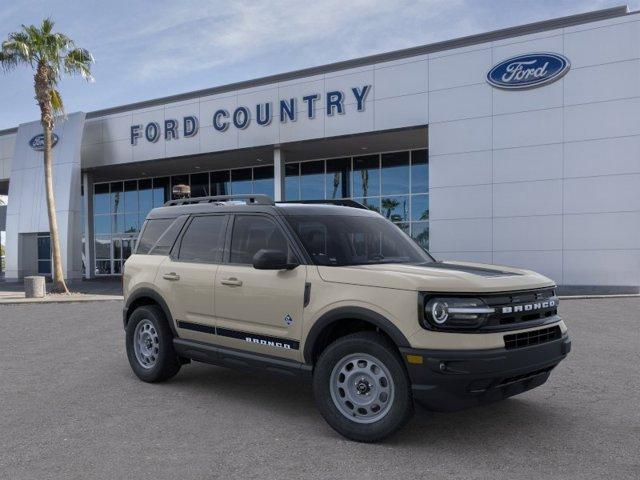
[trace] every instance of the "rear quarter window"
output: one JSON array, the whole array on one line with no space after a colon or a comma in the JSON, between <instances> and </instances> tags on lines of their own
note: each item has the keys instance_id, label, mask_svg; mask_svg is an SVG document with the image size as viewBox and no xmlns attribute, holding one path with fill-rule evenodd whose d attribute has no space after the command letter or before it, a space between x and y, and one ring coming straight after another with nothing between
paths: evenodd
<instances>
[{"instance_id":1,"label":"rear quarter window","mask_svg":"<svg viewBox=\"0 0 640 480\"><path fill-rule=\"evenodd\" d=\"M180 231L186 220L187 216L181 216L176 218L164 218L147 220L139 240L135 254L144 254L167 255L171 249Z\"/></svg>"}]
</instances>

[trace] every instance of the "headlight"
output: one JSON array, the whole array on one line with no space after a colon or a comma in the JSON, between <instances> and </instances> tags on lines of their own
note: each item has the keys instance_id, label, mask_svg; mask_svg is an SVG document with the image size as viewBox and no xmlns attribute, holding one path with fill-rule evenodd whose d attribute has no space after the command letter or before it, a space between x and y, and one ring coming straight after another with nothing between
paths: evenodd
<instances>
[{"instance_id":1,"label":"headlight","mask_svg":"<svg viewBox=\"0 0 640 480\"><path fill-rule=\"evenodd\" d=\"M475 328L480 326L486 319L488 315L495 312L495 309L487 306L481 299L473 298L431 298L424 304L424 318L428 321L427 329L429 326L440 329L451 328Z\"/></svg>"}]
</instances>

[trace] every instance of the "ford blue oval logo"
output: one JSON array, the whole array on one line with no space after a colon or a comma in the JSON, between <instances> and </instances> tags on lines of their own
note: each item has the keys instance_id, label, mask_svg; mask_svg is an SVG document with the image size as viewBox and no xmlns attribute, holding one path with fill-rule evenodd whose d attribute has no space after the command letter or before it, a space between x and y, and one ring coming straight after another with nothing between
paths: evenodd
<instances>
[{"instance_id":1,"label":"ford blue oval logo","mask_svg":"<svg viewBox=\"0 0 640 480\"><path fill-rule=\"evenodd\" d=\"M37 151L44 151L45 146L44 143L44 134L38 134L31 138L29 144L31 148ZM52 141L51 147L53 148L58 142L59 138L55 133L52 133Z\"/></svg>"},{"instance_id":2,"label":"ford blue oval logo","mask_svg":"<svg viewBox=\"0 0 640 480\"><path fill-rule=\"evenodd\" d=\"M518 56L507 59L494 66L487 74L487 79L488 83L497 88L504 89L523 89L539 87L557 80L566 74L570 67L570 63L568 59L560 54L552 53L533 53Z\"/></svg>"}]
</instances>

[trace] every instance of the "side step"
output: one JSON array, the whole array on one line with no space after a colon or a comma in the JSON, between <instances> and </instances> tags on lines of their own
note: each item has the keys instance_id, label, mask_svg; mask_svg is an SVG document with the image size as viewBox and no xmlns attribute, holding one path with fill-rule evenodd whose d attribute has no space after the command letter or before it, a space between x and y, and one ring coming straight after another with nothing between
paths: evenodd
<instances>
[{"instance_id":1,"label":"side step","mask_svg":"<svg viewBox=\"0 0 640 480\"><path fill-rule=\"evenodd\" d=\"M219 366L242 370L254 373L269 373L297 377L310 382L312 375L312 366L299 362L243 351L221 347L203 342L174 338L174 348L180 356L194 360Z\"/></svg>"}]
</instances>

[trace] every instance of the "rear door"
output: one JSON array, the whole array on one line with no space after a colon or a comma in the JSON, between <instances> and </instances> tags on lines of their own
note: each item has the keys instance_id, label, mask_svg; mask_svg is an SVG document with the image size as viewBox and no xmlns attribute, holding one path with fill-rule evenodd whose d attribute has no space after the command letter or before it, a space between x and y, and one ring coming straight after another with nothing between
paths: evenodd
<instances>
[{"instance_id":1,"label":"rear door","mask_svg":"<svg viewBox=\"0 0 640 480\"><path fill-rule=\"evenodd\" d=\"M215 285L215 310L217 321L217 342L223 345L297 360L301 358L299 342L301 338L306 276L306 266L301 264L292 270L256 270L252 264L253 256L261 249L275 249L287 252L290 259L299 262L299 256L286 231L276 219L268 215L254 214L235 214L224 262L218 269Z\"/></svg>"},{"instance_id":2,"label":"rear door","mask_svg":"<svg viewBox=\"0 0 640 480\"><path fill-rule=\"evenodd\" d=\"M183 234L173 248L171 255L160 266L157 277L157 283L170 301L170 307L180 337L189 339L212 342L215 337L214 294L214 283L217 270L222 259L225 234L229 217L224 214L194 215L185 226Z\"/></svg>"}]
</instances>

